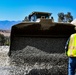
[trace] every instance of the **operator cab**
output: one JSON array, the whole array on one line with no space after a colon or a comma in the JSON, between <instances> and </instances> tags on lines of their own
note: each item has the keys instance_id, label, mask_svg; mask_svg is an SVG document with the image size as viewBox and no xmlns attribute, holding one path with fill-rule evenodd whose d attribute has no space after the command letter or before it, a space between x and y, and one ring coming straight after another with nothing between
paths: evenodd
<instances>
[{"instance_id":1,"label":"operator cab","mask_svg":"<svg viewBox=\"0 0 76 75\"><path fill-rule=\"evenodd\" d=\"M42 12L32 12L28 17L29 21L34 22L40 22L40 19L49 19L52 13Z\"/></svg>"}]
</instances>

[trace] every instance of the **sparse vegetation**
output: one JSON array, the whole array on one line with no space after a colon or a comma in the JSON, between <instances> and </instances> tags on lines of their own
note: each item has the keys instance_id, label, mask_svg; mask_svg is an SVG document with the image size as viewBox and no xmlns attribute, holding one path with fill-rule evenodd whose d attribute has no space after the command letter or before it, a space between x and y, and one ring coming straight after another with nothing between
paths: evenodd
<instances>
[{"instance_id":1,"label":"sparse vegetation","mask_svg":"<svg viewBox=\"0 0 76 75\"><path fill-rule=\"evenodd\" d=\"M5 41L5 36L2 34L0 34L0 44L3 45L4 45L4 44L6 40Z\"/></svg>"},{"instance_id":2,"label":"sparse vegetation","mask_svg":"<svg viewBox=\"0 0 76 75\"><path fill-rule=\"evenodd\" d=\"M9 45L10 44L9 37L5 36L2 34L0 34L0 45Z\"/></svg>"},{"instance_id":3,"label":"sparse vegetation","mask_svg":"<svg viewBox=\"0 0 76 75\"><path fill-rule=\"evenodd\" d=\"M10 30L4 30L0 29L0 46L4 45L8 45L9 47L10 43Z\"/></svg>"}]
</instances>

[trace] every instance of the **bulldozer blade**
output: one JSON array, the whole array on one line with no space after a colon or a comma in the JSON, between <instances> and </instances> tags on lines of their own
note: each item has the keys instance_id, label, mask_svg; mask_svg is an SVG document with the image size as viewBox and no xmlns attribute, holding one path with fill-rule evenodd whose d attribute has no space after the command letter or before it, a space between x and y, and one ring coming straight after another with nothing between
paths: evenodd
<instances>
[{"instance_id":1,"label":"bulldozer blade","mask_svg":"<svg viewBox=\"0 0 76 75\"><path fill-rule=\"evenodd\" d=\"M66 41L69 37L71 34L76 32L74 29L75 26L69 23L48 23L48 20L47 23L39 22L38 23L34 22L30 23L32 22L24 22L17 24L13 26L12 27L11 32L10 43L11 41L10 46L9 55L11 55L12 51L22 50L28 46L31 46L46 52L51 53L62 53L64 52L64 48Z\"/></svg>"}]
</instances>

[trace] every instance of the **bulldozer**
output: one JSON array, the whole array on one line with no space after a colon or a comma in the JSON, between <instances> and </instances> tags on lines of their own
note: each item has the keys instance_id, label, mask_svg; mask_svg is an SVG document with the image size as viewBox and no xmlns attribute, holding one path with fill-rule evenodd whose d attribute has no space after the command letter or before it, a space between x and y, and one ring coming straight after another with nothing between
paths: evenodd
<instances>
[{"instance_id":1,"label":"bulldozer","mask_svg":"<svg viewBox=\"0 0 76 75\"><path fill-rule=\"evenodd\" d=\"M75 25L68 23L64 23L54 22L50 17L52 13L44 12L32 12L32 13L28 15L29 16L25 18L27 19L23 21L22 22L12 26L11 31L10 42L10 46L9 55L11 55L12 51L22 50L23 49L27 46L30 46L35 47L43 51L50 53L62 53L64 52L64 48L66 41L69 37L70 35L76 32L75 28L74 30L75 26Z\"/></svg>"}]
</instances>

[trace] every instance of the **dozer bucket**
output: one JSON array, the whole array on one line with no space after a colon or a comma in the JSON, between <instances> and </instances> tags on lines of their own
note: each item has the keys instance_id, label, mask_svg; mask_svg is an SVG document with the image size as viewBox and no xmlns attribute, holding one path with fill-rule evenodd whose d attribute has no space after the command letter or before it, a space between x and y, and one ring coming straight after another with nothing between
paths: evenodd
<instances>
[{"instance_id":1,"label":"dozer bucket","mask_svg":"<svg viewBox=\"0 0 76 75\"><path fill-rule=\"evenodd\" d=\"M76 32L74 28L75 26L71 24L67 23L55 23L51 22L51 19L47 19L47 20L45 19L43 19L39 22L24 22L17 24L13 26L12 25L11 34L10 40L11 38L10 43L11 41L9 55L11 55L12 51L22 50L23 49L27 47L28 46L36 47L36 48L49 53L62 53L64 52L64 48L66 41L69 37L71 34Z\"/></svg>"}]
</instances>

